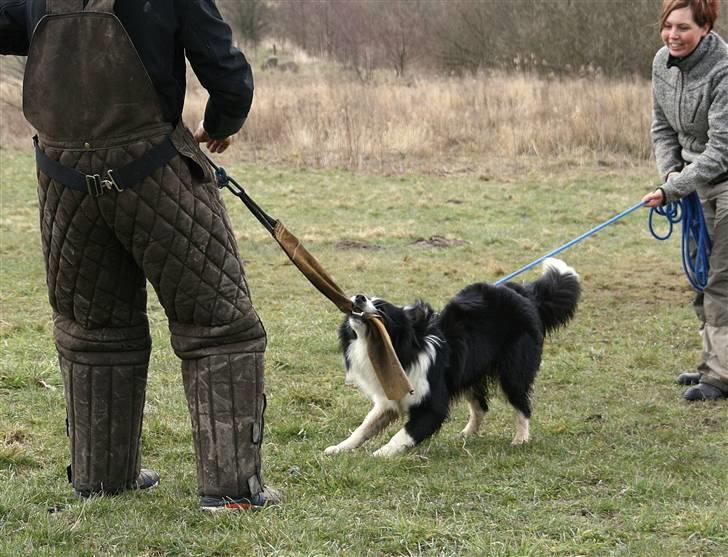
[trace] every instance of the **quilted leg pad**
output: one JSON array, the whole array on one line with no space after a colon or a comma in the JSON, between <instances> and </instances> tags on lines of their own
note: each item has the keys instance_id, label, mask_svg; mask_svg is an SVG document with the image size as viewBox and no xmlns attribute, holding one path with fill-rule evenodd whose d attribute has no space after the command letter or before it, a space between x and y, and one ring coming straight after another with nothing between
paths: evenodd
<instances>
[{"instance_id":1,"label":"quilted leg pad","mask_svg":"<svg viewBox=\"0 0 728 557\"><path fill-rule=\"evenodd\" d=\"M205 496L251 497L258 494L262 489L260 449L263 432L263 415L265 407L265 396L263 390L263 352L242 352L235 354L223 354L182 361L183 379L191 417L196 452L199 494Z\"/></svg>"},{"instance_id":2,"label":"quilted leg pad","mask_svg":"<svg viewBox=\"0 0 728 557\"><path fill-rule=\"evenodd\" d=\"M133 487L140 470L140 443L150 345L146 327L86 330L69 320L56 316L54 325L66 400L71 456L71 480L75 490L114 493ZM114 346L119 352L110 351Z\"/></svg>"}]
</instances>

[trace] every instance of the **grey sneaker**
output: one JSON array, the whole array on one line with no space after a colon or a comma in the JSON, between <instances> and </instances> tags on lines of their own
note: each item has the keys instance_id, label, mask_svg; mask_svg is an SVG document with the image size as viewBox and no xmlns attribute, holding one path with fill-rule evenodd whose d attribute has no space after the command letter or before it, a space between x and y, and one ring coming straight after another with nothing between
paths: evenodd
<instances>
[{"instance_id":1,"label":"grey sneaker","mask_svg":"<svg viewBox=\"0 0 728 557\"><path fill-rule=\"evenodd\" d=\"M682 385L695 385L699 383L702 373L698 372L686 371L678 375L676 379L676 383Z\"/></svg>"},{"instance_id":2,"label":"grey sneaker","mask_svg":"<svg viewBox=\"0 0 728 557\"><path fill-rule=\"evenodd\" d=\"M713 401L728 398L728 394L720 389L712 385L705 383L699 383L698 385L691 387L684 392L683 397L689 401L701 401L708 400Z\"/></svg>"},{"instance_id":3,"label":"grey sneaker","mask_svg":"<svg viewBox=\"0 0 728 557\"><path fill-rule=\"evenodd\" d=\"M200 509L207 512L216 512L230 510L255 510L280 504L281 500L281 494L276 490L266 486L260 493L253 497L236 497L214 496L202 496L200 500Z\"/></svg>"},{"instance_id":4,"label":"grey sneaker","mask_svg":"<svg viewBox=\"0 0 728 557\"><path fill-rule=\"evenodd\" d=\"M130 489L135 490L149 490L154 488L159 485L160 479L160 475L156 471L148 469L141 469L134 486ZM79 498L87 499L93 496L104 495L116 495L128 490L120 490L106 491L102 490L98 491L84 490L79 490L73 489L73 495Z\"/></svg>"}]
</instances>

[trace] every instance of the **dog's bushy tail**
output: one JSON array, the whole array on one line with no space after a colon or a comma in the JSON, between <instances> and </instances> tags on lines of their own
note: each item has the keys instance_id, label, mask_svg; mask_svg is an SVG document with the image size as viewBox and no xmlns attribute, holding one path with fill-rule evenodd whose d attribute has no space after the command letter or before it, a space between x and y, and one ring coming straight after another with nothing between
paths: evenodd
<instances>
[{"instance_id":1,"label":"dog's bushy tail","mask_svg":"<svg viewBox=\"0 0 728 557\"><path fill-rule=\"evenodd\" d=\"M543 261L543 275L532 284L533 292L540 317L547 332L552 331L566 324L574 315L577 307L581 292L579 277L575 270L559 259L550 258Z\"/></svg>"}]
</instances>

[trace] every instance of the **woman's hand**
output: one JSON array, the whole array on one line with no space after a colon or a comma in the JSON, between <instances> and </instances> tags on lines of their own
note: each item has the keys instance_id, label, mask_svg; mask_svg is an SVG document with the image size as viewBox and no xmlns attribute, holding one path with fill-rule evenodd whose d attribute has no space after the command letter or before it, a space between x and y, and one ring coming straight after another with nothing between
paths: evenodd
<instances>
[{"instance_id":1,"label":"woman's hand","mask_svg":"<svg viewBox=\"0 0 728 557\"><path fill-rule=\"evenodd\" d=\"M666 201L664 192L661 187L654 191L644 196L642 200L646 206L651 208L664 205ZM680 175L680 171L671 171L667 176L667 180L675 176Z\"/></svg>"},{"instance_id":2,"label":"woman's hand","mask_svg":"<svg viewBox=\"0 0 728 557\"><path fill-rule=\"evenodd\" d=\"M664 193L662 189L658 188L658 189L644 196L642 199L646 206L652 208L657 207L663 205L665 200Z\"/></svg>"},{"instance_id":3,"label":"woman's hand","mask_svg":"<svg viewBox=\"0 0 728 557\"><path fill-rule=\"evenodd\" d=\"M201 121L193 135L195 139L198 143L206 143L208 150L212 153L221 153L227 149L232 142L232 135L221 139L212 139L204 128L203 121Z\"/></svg>"}]
</instances>

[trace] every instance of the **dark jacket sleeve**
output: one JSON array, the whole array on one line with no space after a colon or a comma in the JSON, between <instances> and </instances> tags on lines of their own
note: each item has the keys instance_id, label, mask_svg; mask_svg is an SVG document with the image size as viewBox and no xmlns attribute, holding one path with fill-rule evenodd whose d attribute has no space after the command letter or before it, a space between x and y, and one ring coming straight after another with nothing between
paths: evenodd
<instances>
[{"instance_id":1,"label":"dark jacket sleeve","mask_svg":"<svg viewBox=\"0 0 728 557\"><path fill-rule=\"evenodd\" d=\"M253 81L252 70L243 53L233 46L231 29L224 21L212 0L186 0L183 4L181 39L188 59L197 77L210 96L205 110L204 121L205 129L212 138L223 138L237 133L244 123L250 109L253 97Z\"/></svg>"},{"instance_id":2,"label":"dark jacket sleeve","mask_svg":"<svg viewBox=\"0 0 728 557\"><path fill-rule=\"evenodd\" d=\"M0 54L6 55L10 54L15 55L27 55L29 46L28 33L26 27L26 2L23 0L0 0Z\"/></svg>"}]
</instances>

